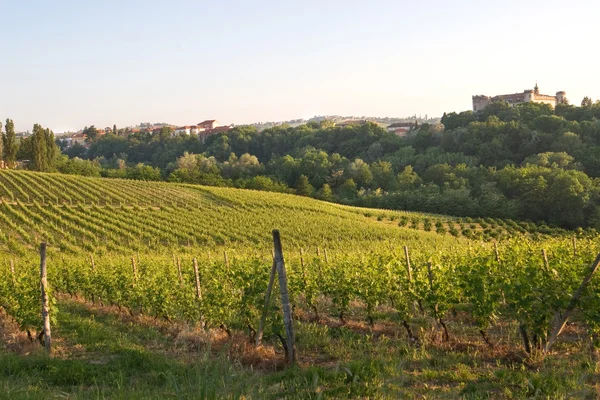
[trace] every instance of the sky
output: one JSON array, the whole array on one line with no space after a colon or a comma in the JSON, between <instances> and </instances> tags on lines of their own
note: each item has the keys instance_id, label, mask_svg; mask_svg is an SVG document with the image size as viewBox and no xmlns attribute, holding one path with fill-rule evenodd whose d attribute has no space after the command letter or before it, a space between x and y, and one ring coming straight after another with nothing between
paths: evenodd
<instances>
[{"instance_id":1,"label":"sky","mask_svg":"<svg viewBox=\"0 0 600 400\"><path fill-rule=\"evenodd\" d=\"M392 116L399 117L414 115L442 116L443 112L471 110L471 96L522 92L538 83L542 94L552 94L564 89L572 103L579 104L584 95L600 100L600 63L595 26L600 17L598 0L523 0L485 1L477 0L363 1L341 0L223 0L206 2L201 0L134 0L72 1L0 0L0 119L13 118L17 131L31 130L35 122L59 132L90 126L131 126L143 122L166 122L178 125L191 125L207 119L236 124L306 118L316 115Z\"/></svg>"}]
</instances>

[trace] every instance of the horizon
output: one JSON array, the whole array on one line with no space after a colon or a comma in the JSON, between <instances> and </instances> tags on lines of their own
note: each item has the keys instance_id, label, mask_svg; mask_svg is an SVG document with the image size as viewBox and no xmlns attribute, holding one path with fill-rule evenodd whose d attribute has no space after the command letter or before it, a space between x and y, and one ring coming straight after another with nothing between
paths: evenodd
<instances>
[{"instance_id":1,"label":"horizon","mask_svg":"<svg viewBox=\"0 0 600 400\"><path fill-rule=\"evenodd\" d=\"M13 118L17 131L31 131L34 122L58 132L75 131L87 125L127 127L143 121L161 121L181 126L208 119L241 125L262 121L277 122L323 115L390 117L402 118L413 115L441 117L444 112L471 110L471 95L495 95L521 92L538 84L543 95L565 90L571 103L578 106L583 96L600 99L600 80L593 69L600 57L590 50L588 37L593 37L596 5L590 0L572 1L567 7L557 1L512 1L497 5L467 0L450 3L434 0L419 3L378 1L363 5L334 0L322 4L313 0L293 5L270 0L252 4L232 0L217 4L182 1L166 4L156 1L106 2L94 4L59 2L48 4L41 2L6 4L1 8L5 23L0 25L3 54L0 75L6 78L0 90L0 119Z\"/></svg>"}]
</instances>

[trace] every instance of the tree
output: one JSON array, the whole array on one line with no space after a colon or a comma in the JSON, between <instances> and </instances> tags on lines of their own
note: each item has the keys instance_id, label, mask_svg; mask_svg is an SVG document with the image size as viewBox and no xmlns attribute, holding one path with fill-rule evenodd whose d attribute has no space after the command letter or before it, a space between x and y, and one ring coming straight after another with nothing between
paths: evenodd
<instances>
[{"instance_id":1,"label":"tree","mask_svg":"<svg viewBox=\"0 0 600 400\"><path fill-rule=\"evenodd\" d=\"M587 96L586 96L582 99L581 103L581 107L591 107L593 104L593 102L591 98Z\"/></svg>"},{"instance_id":2,"label":"tree","mask_svg":"<svg viewBox=\"0 0 600 400\"><path fill-rule=\"evenodd\" d=\"M17 154L19 146L16 141L16 136L14 128L14 122L10 119L6 119L5 132L2 136L2 140L4 149L5 160L8 168L14 167L14 165L17 159Z\"/></svg>"},{"instance_id":3,"label":"tree","mask_svg":"<svg viewBox=\"0 0 600 400\"><path fill-rule=\"evenodd\" d=\"M326 183L322 187L319 191L318 194L318 198L319 198L326 201L334 201L333 192L330 185Z\"/></svg>"},{"instance_id":4,"label":"tree","mask_svg":"<svg viewBox=\"0 0 600 400\"><path fill-rule=\"evenodd\" d=\"M47 158L46 163L46 170L51 171L55 169L56 159L60 152L56 143L53 132L48 128L44 131L45 137L45 143L47 148L46 155Z\"/></svg>"},{"instance_id":5,"label":"tree","mask_svg":"<svg viewBox=\"0 0 600 400\"><path fill-rule=\"evenodd\" d=\"M46 133L44 129L38 124L34 124L33 131L33 160L32 166L34 170L41 171L46 171L48 167L48 162L47 157L48 147L46 143Z\"/></svg>"},{"instance_id":6,"label":"tree","mask_svg":"<svg viewBox=\"0 0 600 400\"><path fill-rule=\"evenodd\" d=\"M361 159L356 159L355 161L350 163L346 169L345 174L347 178L351 179L360 187L368 187L372 181L373 177L372 173L368 164Z\"/></svg>"},{"instance_id":7,"label":"tree","mask_svg":"<svg viewBox=\"0 0 600 400\"><path fill-rule=\"evenodd\" d=\"M87 136L85 140L87 144L88 143L91 143L95 141L98 137L99 136L98 131L93 124L92 126L84 128L83 133Z\"/></svg>"},{"instance_id":8,"label":"tree","mask_svg":"<svg viewBox=\"0 0 600 400\"><path fill-rule=\"evenodd\" d=\"M307 176L305 175L300 175L300 176L297 183L296 184L296 192L298 195L311 197L314 191L314 187L310 184Z\"/></svg>"},{"instance_id":9,"label":"tree","mask_svg":"<svg viewBox=\"0 0 600 400\"><path fill-rule=\"evenodd\" d=\"M112 130L113 135L117 135L118 133L116 125L117 124L113 125L113 132Z\"/></svg>"},{"instance_id":10,"label":"tree","mask_svg":"<svg viewBox=\"0 0 600 400\"><path fill-rule=\"evenodd\" d=\"M397 178L399 187L402 190L408 190L417 186L422 182L421 178L418 175L413 169L411 165L407 165L401 173L399 173Z\"/></svg>"},{"instance_id":11,"label":"tree","mask_svg":"<svg viewBox=\"0 0 600 400\"><path fill-rule=\"evenodd\" d=\"M354 180L352 179L348 179L342 183L343 184L339 186L338 191L339 196L343 199L345 199L352 200L356 198L357 192L357 186Z\"/></svg>"}]
</instances>

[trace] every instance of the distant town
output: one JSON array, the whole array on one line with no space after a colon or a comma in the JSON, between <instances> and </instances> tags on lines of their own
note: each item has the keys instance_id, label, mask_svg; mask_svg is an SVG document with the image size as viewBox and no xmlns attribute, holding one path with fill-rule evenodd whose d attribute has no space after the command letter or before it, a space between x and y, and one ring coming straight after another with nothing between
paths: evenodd
<instances>
[{"instance_id":1,"label":"distant town","mask_svg":"<svg viewBox=\"0 0 600 400\"><path fill-rule=\"evenodd\" d=\"M398 135L402 136L421 124L435 124L440 122L440 118L432 118L426 116L394 117L341 116L337 115L323 115L307 119L303 118L285 121L271 122L259 122L248 124L242 124L237 126L250 126L260 131L279 126L287 126L294 127L313 122L320 123L328 120L334 126L358 125L368 123L374 123ZM180 126L163 122L156 123L144 122L137 125L123 128L111 127L101 128L91 125L95 130L97 136L103 136L109 134L114 134L120 136L128 136L136 134L154 134L168 133L173 137L179 135L196 135L201 141L209 136L231 130L236 125L232 124L223 124L214 119L204 121L194 124ZM89 143L87 132L90 127L85 127L75 132L63 132L55 133L55 137L60 138L64 143L64 147L70 147L76 144L87 147ZM29 136L31 132L17 132L17 137L23 138Z\"/></svg>"}]
</instances>

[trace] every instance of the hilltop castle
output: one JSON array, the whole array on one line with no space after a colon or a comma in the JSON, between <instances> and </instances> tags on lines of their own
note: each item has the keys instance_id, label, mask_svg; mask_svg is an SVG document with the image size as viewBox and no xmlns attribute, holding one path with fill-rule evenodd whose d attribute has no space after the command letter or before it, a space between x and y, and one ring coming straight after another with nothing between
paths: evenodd
<instances>
[{"instance_id":1,"label":"hilltop castle","mask_svg":"<svg viewBox=\"0 0 600 400\"><path fill-rule=\"evenodd\" d=\"M473 111L479 111L484 109L489 105L495 102L504 101L508 103L512 106L523 103L530 102L549 104L554 107L560 103L566 102L566 92L562 91L557 92L555 96L540 94L537 82L533 90L526 90L521 93L491 96L477 95L472 96L473 107Z\"/></svg>"}]
</instances>

